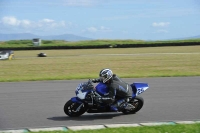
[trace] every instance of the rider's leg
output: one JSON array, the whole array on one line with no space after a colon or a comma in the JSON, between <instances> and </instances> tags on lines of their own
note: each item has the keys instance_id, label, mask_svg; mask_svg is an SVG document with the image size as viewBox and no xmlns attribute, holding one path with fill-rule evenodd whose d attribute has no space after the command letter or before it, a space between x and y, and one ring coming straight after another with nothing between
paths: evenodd
<instances>
[{"instance_id":1,"label":"rider's leg","mask_svg":"<svg viewBox=\"0 0 200 133\"><path fill-rule=\"evenodd\" d=\"M116 101L112 104L111 103L110 109L113 111L117 111L121 109L123 104L126 102L125 99L121 99Z\"/></svg>"}]
</instances>

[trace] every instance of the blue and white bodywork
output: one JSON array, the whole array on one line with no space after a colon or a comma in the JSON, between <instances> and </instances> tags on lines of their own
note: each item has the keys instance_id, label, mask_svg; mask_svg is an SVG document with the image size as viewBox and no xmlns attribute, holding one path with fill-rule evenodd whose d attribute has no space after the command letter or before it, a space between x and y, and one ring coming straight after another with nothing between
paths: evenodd
<instances>
[{"instance_id":1,"label":"blue and white bodywork","mask_svg":"<svg viewBox=\"0 0 200 133\"><path fill-rule=\"evenodd\" d=\"M109 94L109 91L106 84L99 82L95 88L90 80L89 81L84 83L80 83L77 87L75 91L76 97L73 97L65 104L64 109L65 114L66 114L71 117L76 117L81 115L86 112L89 113L95 113L112 112L111 108L110 110L110 105L106 103L100 102L97 100L95 100L101 97ZM132 87L133 94L132 92L132 98L126 100L128 101L124 102L127 104L126 108L122 108L118 111L125 113L123 114L133 114L137 112L142 108L144 101L142 97L141 96L137 96L139 95L148 89L149 87L148 83L141 83L137 82L129 85ZM118 100L120 99L115 99Z\"/></svg>"},{"instance_id":2,"label":"blue and white bodywork","mask_svg":"<svg viewBox=\"0 0 200 133\"><path fill-rule=\"evenodd\" d=\"M131 85L133 93L132 97L138 96L140 94L147 90L149 87L148 83L142 83L136 82L132 84Z\"/></svg>"},{"instance_id":3,"label":"blue and white bodywork","mask_svg":"<svg viewBox=\"0 0 200 133\"><path fill-rule=\"evenodd\" d=\"M83 98L84 100L88 92L83 90L84 88L83 87L83 83L80 83L76 89L75 94L76 92L76 95L78 98L83 100Z\"/></svg>"},{"instance_id":4,"label":"blue and white bodywork","mask_svg":"<svg viewBox=\"0 0 200 133\"><path fill-rule=\"evenodd\" d=\"M101 95L102 96L103 96L107 95L109 91L106 84L100 82L95 88L97 93Z\"/></svg>"}]
</instances>

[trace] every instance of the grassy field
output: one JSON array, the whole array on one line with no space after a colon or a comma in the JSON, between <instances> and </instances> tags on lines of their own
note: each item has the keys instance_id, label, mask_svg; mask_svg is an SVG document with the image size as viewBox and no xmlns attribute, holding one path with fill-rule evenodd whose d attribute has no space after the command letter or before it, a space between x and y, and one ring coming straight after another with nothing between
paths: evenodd
<instances>
[{"instance_id":1,"label":"grassy field","mask_svg":"<svg viewBox=\"0 0 200 133\"><path fill-rule=\"evenodd\" d=\"M115 128L111 128L96 130L91 130L73 131L68 131L66 132L69 133L200 133L200 125L199 123L197 124L193 124L183 125L185 124L171 125L155 126L147 127L149 126L143 127L129 127ZM39 132L42 133L67 133L65 132L58 131L56 131L51 132Z\"/></svg>"},{"instance_id":2,"label":"grassy field","mask_svg":"<svg viewBox=\"0 0 200 133\"><path fill-rule=\"evenodd\" d=\"M170 40L158 41L154 41L136 40L96 40L78 41L73 42L61 40L42 40L42 45L40 46L82 46L101 45L105 45L109 44L109 45L126 44L149 44L166 43L173 43L190 42L200 42L200 39L191 39L187 40ZM0 48L3 47L11 47L9 48L16 47L33 47L32 40L12 40L8 41L4 41L0 42Z\"/></svg>"},{"instance_id":3,"label":"grassy field","mask_svg":"<svg viewBox=\"0 0 200 133\"><path fill-rule=\"evenodd\" d=\"M92 49L70 50L51 50L41 51L37 50L33 51L15 51L15 60L5 60L7 61L0 60L0 82L23 81L46 80L55 80L78 79L83 79L99 77L98 76L99 71L103 68L108 68L112 69L114 73L117 73L120 77L125 78L150 77L160 77L183 76L200 76L200 46L182 46L178 47L171 47L137 48L127 48L119 49L121 48L101 49ZM41 52L46 53L48 57L37 57L37 54Z\"/></svg>"}]
</instances>

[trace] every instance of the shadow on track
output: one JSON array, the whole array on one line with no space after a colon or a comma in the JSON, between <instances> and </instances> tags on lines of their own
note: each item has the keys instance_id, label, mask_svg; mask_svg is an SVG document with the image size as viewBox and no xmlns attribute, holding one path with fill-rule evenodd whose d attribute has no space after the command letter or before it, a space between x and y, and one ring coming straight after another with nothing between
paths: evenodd
<instances>
[{"instance_id":1,"label":"shadow on track","mask_svg":"<svg viewBox=\"0 0 200 133\"><path fill-rule=\"evenodd\" d=\"M96 114L92 115L94 114L88 115L88 114L77 117L60 116L59 116L48 118L47 119L55 121L66 121L70 120L79 121L88 121L100 119L110 119L114 117L120 116L121 115L125 115L121 113L108 114L110 113L106 114Z\"/></svg>"}]
</instances>

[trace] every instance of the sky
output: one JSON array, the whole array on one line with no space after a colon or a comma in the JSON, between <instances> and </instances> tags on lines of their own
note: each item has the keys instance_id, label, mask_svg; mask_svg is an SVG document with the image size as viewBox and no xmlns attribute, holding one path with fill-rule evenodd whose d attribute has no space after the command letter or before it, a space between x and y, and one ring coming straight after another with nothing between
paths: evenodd
<instances>
[{"instance_id":1,"label":"sky","mask_svg":"<svg viewBox=\"0 0 200 133\"><path fill-rule=\"evenodd\" d=\"M52 35L71 34L94 39L122 39L145 40L158 40L179 39L188 37L199 36L200 34L200 0L0 0L0 34L23 33L30 33L43 36Z\"/></svg>"}]
</instances>

